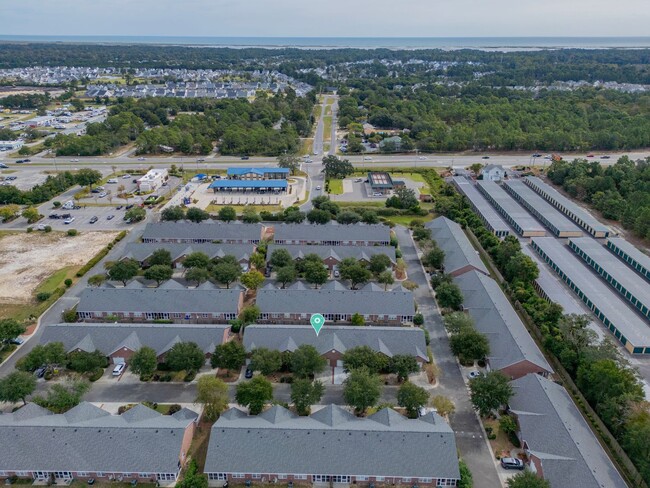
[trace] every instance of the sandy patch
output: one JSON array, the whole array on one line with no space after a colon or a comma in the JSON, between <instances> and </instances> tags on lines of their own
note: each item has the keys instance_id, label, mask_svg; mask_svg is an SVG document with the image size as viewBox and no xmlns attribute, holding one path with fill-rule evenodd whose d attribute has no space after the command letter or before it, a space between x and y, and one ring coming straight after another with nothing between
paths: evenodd
<instances>
[{"instance_id":1,"label":"sandy patch","mask_svg":"<svg viewBox=\"0 0 650 488\"><path fill-rule=\"evenodd\" d=\"M60 269L70 266L81 266L85 264L100 250L115 238L118 232L83 232L75 237L69 237L64 234L56 233L47 234L35 232L31 234L14 234L5 236L0 239L0 271L2 278L0 282L0 303L20 301L26 302L30 300L34 289L44 280Z\"/></svg>"}]
</instances>

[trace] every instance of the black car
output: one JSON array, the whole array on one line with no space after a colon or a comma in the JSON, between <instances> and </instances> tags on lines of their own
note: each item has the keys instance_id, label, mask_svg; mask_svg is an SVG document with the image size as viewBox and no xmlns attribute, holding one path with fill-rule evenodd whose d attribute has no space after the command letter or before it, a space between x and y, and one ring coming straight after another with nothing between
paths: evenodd
<instances>
[{"instance_id":1,"label":"black car","mask_svg":"<svg viewBox=\"0 0 650 488\"><path fill-rule=\"evenodd\" d=\"M58 219L60 218L58 214L50 214L49 217L51 219Z\"/></svg>"},{"instance_id":2,"label":"black car","mask_svg":"<svg viewBox=\"0 0 650 488\"><path fill-rule=\"evenodd\" d=\"M45 367L40 367L34 371L34 375L38 378L42 378L45 375L46 369Z\"/></svg>"},{"instance_id":3,"label":"black car","mask_svg":"<svg viewBox=\"0 0 650 488\"><path fill-rule=\"evenodd\" d=\"M241 160L248 160L251 158L248 156L243 156L242 155Z\"/></svg>"},{"instance_id":4,"label":"black car","mask_svg":"<svg viewBox=\"0 0 650 488\"><path fill-rule=\"evenodd\" d=\"M134 207L134 204L130 204L126 206L125 209L126 210L128 210Z\"/></svg>"},{"instance_id":5,"label":"black car","mask_svg":"<svg viewBox=\"0 0 650 488\"><path fill-rule=\"evenodd\" d=\"M253 370L252 370L249 368L247 368L245 372L245 378L248 379L252 378L253 376Z\"/></svg>"},{"instance_id":6,"label":"black car","mask_svg":"<svg viewBox=\"0 0 650 488\"><path fill-rule=\"evenodd\" d=\"M67 219L71 217L71 214L67 213L65 214L63 214L58 217L61 219Z\"/></svg>"},{"instance_id":7,"label":"black car","mask_svg":"<svg viewBox=\"0 0 650 488\"><path fill-rule=\"evenodd\" d=\"M123 207L124 206L120 205L116 207L116 210L119 210L123 208Z\"/></svg>"},{"instance_id":8,"label":"black car","mask_svg":"<svg viewBox=\"0 0 650 488\"><path fill-rule=\"evenodd\" d=\"M90 224L93 224L97 222L98 221L98 217L97 216L93 216L89 221Z\"/></svg>"},{"instance_id":9,"label":"black car","mask_svg":"<svg viewBox=\"0 0 650 488\"><path fill-rule=\"evenodd\" d=\"M18 160L17 159L16 164L21 164L25 162L24 160Z\"/></svg>"}]
</instances>

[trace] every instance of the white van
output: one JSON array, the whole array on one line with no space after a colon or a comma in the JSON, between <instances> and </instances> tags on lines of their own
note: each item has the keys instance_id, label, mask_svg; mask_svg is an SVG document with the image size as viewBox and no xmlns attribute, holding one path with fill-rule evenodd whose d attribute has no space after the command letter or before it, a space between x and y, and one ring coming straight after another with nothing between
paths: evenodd
<instances>
[{"instance_id":1,"label":"white van","mask_svg":"<svg viewBox=\"0 0 650 488\"><path fill-rule=\"evenodd\" d=\"M74 203L71 199L70 201L65 202L62 207L63 209L70 210L74 208Z\"/></svg>"},{"instance_id":2,"label":"white van","mask_svg":"<svg viewBox=\"0 0 650 488\"><path fill-rule=\"evenodd\" d=\"M115 366L112 373L113 376L120 376L123 372L126 366L125 363L120 363Z\"/></svg>"},{"instance_id":3,"label":"white van","mask_svg":"<svg viewBox=\"0 0 650 488\"><path fill-rule=\"evenodd\" d=\"M117 184L118 182L118 180L114 178L110 178L112 179L108 179L107 182L109 184Z\"/></svg>"}]
</instances>

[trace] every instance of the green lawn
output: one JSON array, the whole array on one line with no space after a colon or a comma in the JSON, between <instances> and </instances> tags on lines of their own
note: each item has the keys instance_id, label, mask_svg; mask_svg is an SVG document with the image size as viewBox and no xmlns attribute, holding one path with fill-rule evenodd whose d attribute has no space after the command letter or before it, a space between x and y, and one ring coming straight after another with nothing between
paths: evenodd
<instances>
[{"instance_id":1,"label":"green lawn","mask_svg":"<svg viewBox=\"0 0 650 488\"><path fill-rule=\"evenodd\" d=\"M323 119L324 127L324 131L323 140L326 141L330 141L332 132L331 129L332 123L332 119L331 115L329 116L324 116Z\"/></svg>"},{"instance_id":2,"label":"green lawn","mask_svg":"<svg viewBox=\"0 0 650 488\"><path fill-rule=\"evenodd\" d=\"M53 293L58 288L64 286L64 280L68 278L73 278L80 267L78 266L72 266L64 268L57 271L38 285L35 291L35 295L42 292ZM73 239L76 237L71 237L69 238Z\"/></svg>"},{"instance_id":3,"label":"green lawn","mask_svg":"<svg viewBox=\"0 0 650 488\"><path fill-rule=\"evenodd\" d=\"M385 217L386 220L393 223L397 225L401 225L408 226L412 220L419 220L423 222L428 222L434 218L433 214L430 213L425 216L405 215L407 216L393 216Z\"/></svg>"},{"instance_id":4,"label":"green lawn","mask_svg":"<svg viewBox=\"0 0 650 488\"><path fill-rule=\"evenodd\" d=\"M343 194L343 181L340 179L330 179L329 181L329 185L330 193L336 195Z\"/></svg>"}]
</instances>

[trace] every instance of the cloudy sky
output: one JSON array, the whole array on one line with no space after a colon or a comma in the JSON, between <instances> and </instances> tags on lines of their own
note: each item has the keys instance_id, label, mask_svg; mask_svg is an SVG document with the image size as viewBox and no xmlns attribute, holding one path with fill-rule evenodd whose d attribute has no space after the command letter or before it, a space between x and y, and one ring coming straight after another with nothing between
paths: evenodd
<instances>
[{"instance_id":1,"label":"cloudy sky","mask_svg":"<svg viewBox=\"0 0 650 488\"><path fill-rule=\"evenodd\" d=\"M650 0L348 0L12 0L0 0L0 35L98 35L280 37L412 37L605 36L650 36Z\"/></svg>"}]
</instances>

